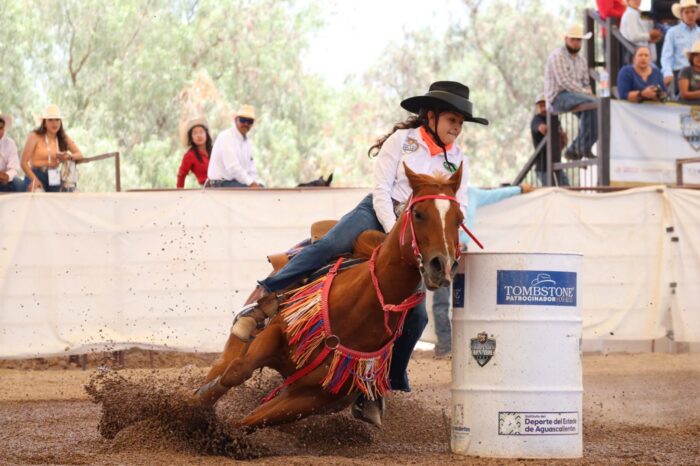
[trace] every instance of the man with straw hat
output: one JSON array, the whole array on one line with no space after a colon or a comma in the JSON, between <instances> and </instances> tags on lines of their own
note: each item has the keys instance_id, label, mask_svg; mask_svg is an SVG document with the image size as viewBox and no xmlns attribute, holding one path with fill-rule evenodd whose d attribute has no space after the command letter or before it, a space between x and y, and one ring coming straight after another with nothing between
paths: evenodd
<instances>
[{"instance_id":1,"label":"man with straw hat","mask_svg":"<svg viewBox=\"0 0 700 466\"><path fill-rule=\"evenodd\" d=\"M545 65L544 78L546 105L558 112L565 112L581 104L597 102L592 92L586 59L580 55L582 41L591 38L591 32L584 34L582 27L578 24L574 24L569 28L564 37L565 44L554 50L549 56ZM597 110L592 110L575 113L580 122L578 135L566 150L565 155L569 160L576 160L586 157L590 158L594 157L591 149L597 138Z\"/></svg>"},{"instance_id":2,"label":"man with straw hat","mask_svg":"<svg viewBox=\"0 0 700 466\"><path fill-rule=\"evenodd\" d=\"M697 13L697 4L696 0L683 0L672 5L672 14L681 20L678 24L670 28L666 34L661 57L662 73L664 77L664 83L668 88L673 80L673 94L677 93L677 84L678 74L682 68L688 66L688 60L684 52L692 48L693 44L700 38L700 28L696 25Z\"/></svg>"},{"instance_id":3,"label":"man with straw hat","mask_svg":"<svg viewBox=\"0 0 700 466\"><path fill-rule=\"evenodd\" d=\"M690 66L684 68L679 72L678 80L681 100L687 101L700 100L700 39L693 44L693 48L684 52L690 64Z\"/></svg>"},{"instance_id":4,"label":"man with straw hat","mask_svg":"<svg viewBox=\"0 0 700 466\"><path fill-rule=\"evenodd\" d=\"M248 134L256 119L254 107L246 104L241 106L234 116L234 126L220 133L215 140L208 169L208 187L261 187L253 157L253 149Z\"/></svg>"},{"instance_id":5,"label":"man with straw hat","mask_svg":"<svg viewBox=\"0 0 700 466\"><path fill-rule=\"evenodd\" d=\"M25 191L23 181L19 178L20 168L19 159L16 144L6 133L12 127L13 119L11 115L8 115L0 111L0 192L21 192Z\"/></svg>"}]
</instances>

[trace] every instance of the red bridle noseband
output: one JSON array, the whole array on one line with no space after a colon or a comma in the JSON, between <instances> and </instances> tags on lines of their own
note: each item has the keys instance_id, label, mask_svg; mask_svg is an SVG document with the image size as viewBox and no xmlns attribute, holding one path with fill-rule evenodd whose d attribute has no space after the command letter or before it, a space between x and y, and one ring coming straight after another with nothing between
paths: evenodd
<instances>
[{"instance_id":1,"label":"red bridle noseband","mask_svg":"<svg viewBox=\"0 0 700 466\"><path fill-rule=\"evenodd\" d=\"M423 265L423 258L417 243L413 222L413 208L418 203L426 200L437 199L441 199L456 203L459 207L459 202L454 196L440 195L426 195L422 196L409 198L409 202L404 212L404 216L403 223L401 227L401 237L400 244L403 246L405 239L405 231L408 225L410 225L411 231L413 253L417 260L419 268L422 274L424 270ZM481 249L484 249L482 244L468 228L467 228L463 222L460 226ZM461 255L461 249L459 243L456 246L456 255L458 259Z\"/></svg>"}]
</instances>

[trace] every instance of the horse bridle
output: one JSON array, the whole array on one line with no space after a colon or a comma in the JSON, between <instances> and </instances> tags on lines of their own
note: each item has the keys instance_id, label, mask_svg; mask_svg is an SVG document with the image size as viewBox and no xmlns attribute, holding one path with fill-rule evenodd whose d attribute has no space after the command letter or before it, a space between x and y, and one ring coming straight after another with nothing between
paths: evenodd
<instances>
[{"instance_id":1,"label":"horse bridle","mask_svg":"<svg viewBox=\"0 0 700 466\"><path fill-rule=\"evenodd\" d=\"M416 204L423 201L434 199L441 199L456 203L459 207L459 201L453 196L443 195L439 194L437 195L427 195L415 197L411 195L407 206L403 214L404 216L401 228L400 243L402 247L405 241L405 231L408 225L410 225L411 233L411 242L413 253L416 259L421 276L424 276L425 270L422 254L416 240L416 238L413 221L413 209ZM460 226L481 249L484 249L483 245L467 227L462 221ZM458 241L456 248L456 257L458 260L461 255L461 249Z\"/></svg>"}]
</instances>

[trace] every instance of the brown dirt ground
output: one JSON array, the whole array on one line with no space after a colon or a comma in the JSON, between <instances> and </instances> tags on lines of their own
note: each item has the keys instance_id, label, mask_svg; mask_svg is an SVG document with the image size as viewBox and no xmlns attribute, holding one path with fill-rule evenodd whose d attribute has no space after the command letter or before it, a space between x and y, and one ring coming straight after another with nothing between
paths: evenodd
<instances>
[{"instance_id":1,"label":"brown dirt ground","mask_svg":"<svg viewBox=\"0 0 700 466\"><path fill-rule=\"evenodd\" d=\"M486 465L553 464L589 465L594 464L700 464L700 354L679 354L593 355L584 357L584 459L563 461L485 459L452 455L449 450L450 361L433 359L428 352L418 352L411 364L412 393L390 396L384 427L380 430L352 419L347 412L310 418L284 427L268 428L246 436L230 427L231 421L254 407L258 398L277 382L277 376L267 371L258 374L243 386L233 390L218 403L216 413L189 412L177 399L197 384L215 356L208 354L155 353L133 350L126 352L126 369L112 371L96 370L98 364L112 365L110 354L90 355L88 371L80 370L63 358L0 362L0 464L68 464L219 465L248 460L256 464L300 465L315 464L359 465L392 464L482 464ZM130 423L127 427L117 432L117 427Z\"/></svg>"}]
</instances>

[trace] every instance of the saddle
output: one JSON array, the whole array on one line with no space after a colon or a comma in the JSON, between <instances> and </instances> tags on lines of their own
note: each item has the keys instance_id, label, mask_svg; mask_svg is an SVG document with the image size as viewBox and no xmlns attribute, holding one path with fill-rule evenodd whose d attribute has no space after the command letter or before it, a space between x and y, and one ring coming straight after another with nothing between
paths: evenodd
<instances>
[{"instance_id":1,"label":"saddle","mask_svg":"<svg viewBox=\"0 0 700 466\"><path fill-rule=\"evenodd\" d=\"M381 243L387 234L374 230L368 230L361 233L356 239L353 245L353 250L350 256L355 261L349 261L348 266L364 261L369 259L375 247ZM334 220L325 220L315 222L311 225L310 232L310 243L313 244L327 234L339 221ZM274 274L281 269L291 258L289 252L285 252L266 256L272 266Z\"/></svg>"}]
</instances>

